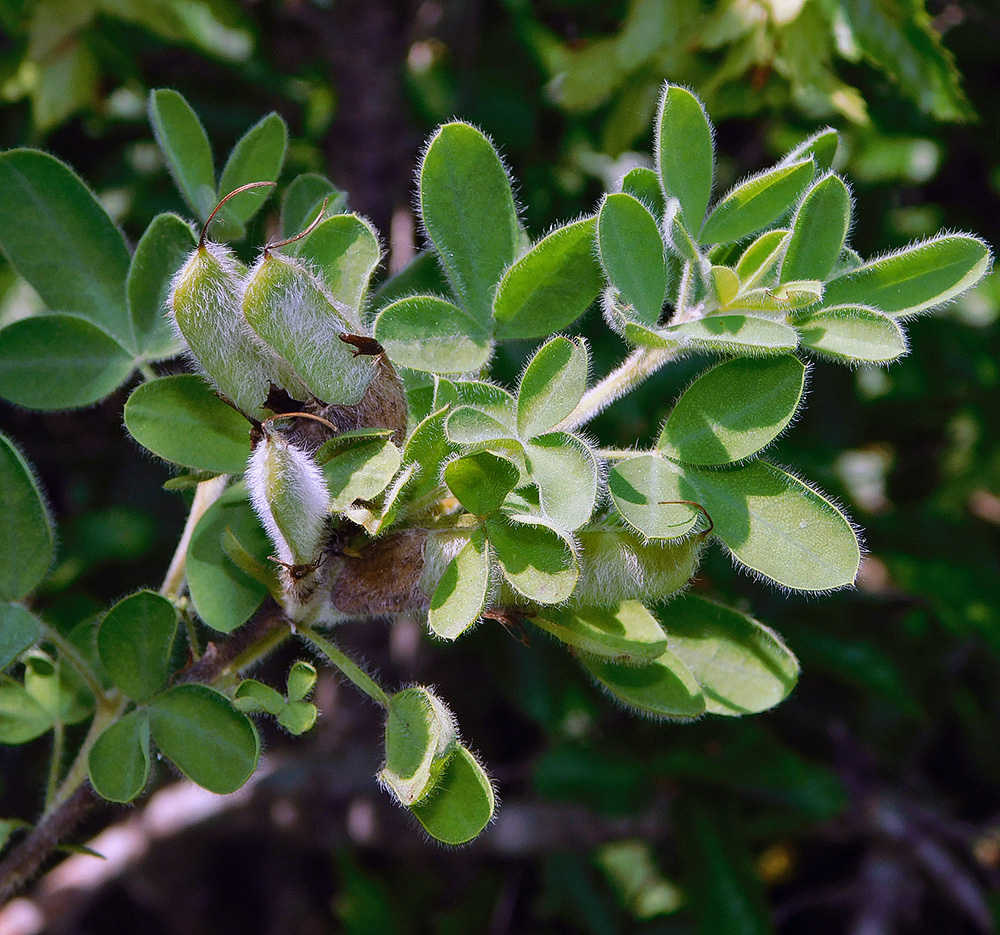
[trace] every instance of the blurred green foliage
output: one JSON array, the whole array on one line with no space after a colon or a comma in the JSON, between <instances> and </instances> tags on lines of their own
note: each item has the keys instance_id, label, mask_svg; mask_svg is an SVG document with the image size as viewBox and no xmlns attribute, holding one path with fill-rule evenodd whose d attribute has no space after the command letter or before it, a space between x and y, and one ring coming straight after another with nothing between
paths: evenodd
<instances>
[{"instance_id":1,"label":"blurred green foliage","mask_svg":"<svg viewBox=\"0 0 1000 935\"><path fill-rule=\"evenodd\" d=\"M690 933L862 931L876 901L879 860L890 862L898 896L867 931L978 932L1000 919L1000 756L998 752L1000 608L1000 273L969 295L913 324L910 356L887 370L824 367L801 422L773 452L837 494L864 528L869 552L860 587L816 602L770 593L737 574L717 551L702 566L703 586L779 629L800 658L804 677L791 700L763 718L672 726L633 722L580 684L571 661L544 640L523 648L494 627L436 655L430 677L444 694L470 696L460 719L496 769L504 799L582 810L594 836L537 841L503 860L475 848L426 860L339 845L317 887L327 904L321 915L343 931ZM475 121L494 137L519 177L530 231L592 207L600 187L651 156L646 133L662 79L688 84L704 98L732 160L719 168L723 185L759 167L829 121L847 141L839 157L867 225L853 234L862 254L894 248L945 225L1000 241L1000 140L995 131L1000 11L990 2L898 0L679 0L393 3L370 0L402 24L407 52L394 77L406 87L409 112L396 128L405 175L417 141L451 115ZM224 152L244 127L276 107L294 128L286 172L339 171L323 155L343 104L319 42L302 41L302 29L356 13L357 4L278 0L3 0L0 4L0 143L42 145L82 171L133 239L160 210L180 210L145 124L143 102L149 87L177 86L205 118L210 138ZM157 579L177 537L182 511L154 466L138 458L121 437L120 401L73 417L0 410L3 428L23 442L66 529L44 606L69 631L108 600ZM698 369L682 362L611 410L593 425L606 445L656 435L670 401ZM0 269L0 326L32 313L38 300L6 267ZM38 782L22 779L43 757L0 751L3 799L13 804ZM608 336L593 345L594 369L603 373L623 350ZM501 360L513 377L521 360Z\"/></svg>"}]
</instances>

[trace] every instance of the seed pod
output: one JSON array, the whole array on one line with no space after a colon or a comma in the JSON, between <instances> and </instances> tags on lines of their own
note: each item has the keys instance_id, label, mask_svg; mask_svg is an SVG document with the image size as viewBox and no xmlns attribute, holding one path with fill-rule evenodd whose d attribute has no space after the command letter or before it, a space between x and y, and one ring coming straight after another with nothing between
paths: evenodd
<instances>
[{"instance_id":1,"label":"seed pod","mask_svg":"<svg viewBox=\"0 0 1000 935\"><path fill-rule=\"evenodd\" d=\"M175 326L188 345L197 363L221 392L246 414L259 418L264 417L263 406L272 384L284 387L293 397L301 398L305 389L290 370L271 350L263 346L246 323L240 306L241 288L246 271L227 247L207 241L192 252L172 282L168 303Z\"/></svg>"},{"instance_id":2,"label":"seed pod","mask_svg":"<svg viewBox=\"0 0 1000 935\"><path fill-rule=\"evenodd\" d=\"M359 403L376 375L376 362L367 354L355 355L353 347L339 338L353 330L316 277L300 261L266 250L251 270L246 281L242 306L246 320L259 337L292 365L299 377L317 399L330 405L351 406Z\"/></svg>"},{"instance_id":3,"label":"seed pod","mask_svg":"<svg viewBox=\"0 0 1000 935\"><path fill-rule=\"evenodd\" d=\"M622 600L654 601L682 589L696 571L704 540L703 536L690 536L681 540L669 540L662 544L656 541L645 541L639 536L625 529L608 528L580 532L578 536L580 577L569 602L581 606L614 607Z\"/></svg>"},{"instance_id":4,"label":"seed pod","mask_svg":"<svg viewBox=\"0 0 1000 935\"><path fill-rule=\"evenodd\" d=\"M312 457L279 435L271 433L265 425L265 431L250 457L246 474L246 480L253 506L275 547L277 560L292 568L313 566L319 558L326 526L330 496L324 476Z\"/></svg>"}]
</instances>

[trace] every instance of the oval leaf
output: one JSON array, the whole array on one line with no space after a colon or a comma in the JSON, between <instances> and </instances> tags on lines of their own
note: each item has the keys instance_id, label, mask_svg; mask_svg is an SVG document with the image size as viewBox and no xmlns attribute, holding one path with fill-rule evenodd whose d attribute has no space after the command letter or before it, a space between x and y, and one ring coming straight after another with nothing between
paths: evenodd
<instances>
[{"instance_id":1,"label":"oval leaf","mask_svg":"<svg viewBox=\"0 0 1000 935\"><path fill-rule=\"evenodd\" d=\"M186 554L186 565L189 588L194 607L201 619L213 629L228 633L249 619L268 593L266 585L247 574L231 561L224 546L226 531L231 531L246 550L263 565L268 566L273 547L248 501L245 487L241 484L230 488L209 508L197 524Z\"/></svg>"},{"instance_id":2,"label":"oval leaf","mask_svg":"<svg viewBox=\"0 0 1000 935\"><path fill-rule=\"evenodd\" d=\"M380 312L374 324L374 334L394 363L431 373L459 373L478 369L486 363L490 355L489 333L476 315L434 296L412 296L393 303Z\"/></svg>"},{"instance_id":3,"label":"oval leaf","mask_svg":"<svg viewBox=\"0 0 1000 935\"><path fill-rule=\"evenodd\" d=\"M460 744L447 762L432 794L423 801L411 806L411 810L431 837L446 844L459 845L466 843L479 835L492 819L495 807L495 798L491 782L482 767L468 749Z\"/></svg>"},{"instance_id":4,"label":"oval leaf","mask_svg":"<svg viewBox=\"0 0 1000 935\"><path fill-rule=\"evenodd\" d=\"M684 224L689 230L696 232L702 225L711 193L714 169L714 153L711 126L701 101L687 89L667 84L661 97L654 131L655 163L664 193L679 200Z\"/></svg>"},{"instance_id":5,"label":"oval leaf","mask_svg":"<svg viewBox=\"0 0 1000 935\"><path fill-rule=\"evenodd\" d=\"M670 602L661 614L671 651L686 664L702 688L708 713L735 715L760 712L774 706L786 698L797 682L799 667L796 659L777 634L753 618L695 595L686 594Z\"/></svg>"},{"instance_id":6,"label":"oval leaf","mask_svg":"<svg viewBox=\"0 0 1000 935\"><path fill-rule=\"evenodd\" d=\"M903 330L897 322L878 311L861 306L841 306L824 310L796 322L802 344L825 357L848 363L860 362L887 363L906 353L907 345Z\"/></svg>"},{"instance_id":7,"label":"oval leaf","mask_svg":"<svg viewBox=\"0 0 1000 935\"><path fill-rule=\"evenodd\" d=\"M145 701L161 688L170 674L170 657L177 626L177 614L173 604L165 598L151 591L141 591L120 601L109 610L100 624L97 634L97 648L102 665L112 682L129 697L138 702Z\"/></svg>"},{"instance_id":8,"label":"oval leaf","mask_svg":"<svg viewBox=\"0 0 1000 935\"><path fill-rule=\"evenodd\" d=\"M633 665L638 665L657 659L667 648L666 635L652 614L638 601L627 600L607 609L591 608L568 609L548 607L528 619L535 625L551 634L563 642L593 656L598 656Z\"/></svg>"},{"instance_id":9,"label":"oval leaf","mask_svg":"<svg viewBox=\"0 0 1000 935\"><path fill-rule=\"evenodd\" d=\"M444 480L460 503L472 514L480 516L496 511L519 481L520 471L510 460L487 451L479 451L451 461L445 468Z\"/></svg>"},{"instance_id":10,"label":"oval leaf","mask_svg":"<svg viewBox=\"0 0 1000 935\"><path fill-rule=\"evenodd\" d=\"M48 154L28 149L16 149L0 154L0 246L14 267L54 311L81 315L126 347L134 350L134 339L125 302L125 284L129 269L129 255L122 235L90 190L68 166Z\"/></svg>"},{"instance_id":11,"label":"oval leaf","mask_svg":"<svg viewBox=\"0 0 1000 935\"><path fill-rule=\"evenodd\" d=\"M663 338L687 346L709 350L736 351L747 354L782 354L795 349L799 341L795 329L775 320L752 315L720 314L693 321L667 327L655 333Z\"/></svg>"},{"instance_id":12,"label":"oval leaf","mask_svg":"<svg viewBox=\"0 0 1000 935\"><path fill-rule=\"evenodd\" d=\"M453 640L475 623L482 611L486 602L489 580L489 555L483 530L479 528L473 531L468 541L458 554L447 566L431 598L428 614L428 625L434 634L444 639Z\"/></svg>"},{"instance_id":13,"label":"oval leaf","mask_svg":"<svg viewBox=\"0 0 1000 935\"><path fill-rule=\"evenodd\" d=\"M54 550L52 522L30 467L20 452L7 437L0 433L0 488L3 492L0 502L0 536L9 558L0 565L0 600L18 600L29 594L44 578L52 562ZM17 630L24 631L23 625Z\"/></svg>"},{"instance_id":14,"label":"oval leaf","mask_svg":"<svg viewBox=\"0 0 1000 935\"><path fill-rule=\"evenodd\" d=\"M517 425L521 438L528 438L549 431L570 414L580 401L586 388L589 360L586 344L581 339L573 340L563 337L556 337L544 344L535 354L522 376L517 398Z\"/></svg>"},{"instance_id":15,"label":"oval leaf","mask_svg":"<svg viewBox=\"0 0 1000 935\"><path fill-rule=\"evenodd\" d=\"M218 794L228 794L241 787L255 770L259 756L260 743L255 727L246 715L236 709L229 699L204 685L182 683L155 696L148 705L152 738L164 755L173 762L184 775L203 788Z\"/></svg>"},{"instance_id":16,"label":"oval leaf","mask_svg":"<svg viewBox=\"0 0 1000 935\"><path fill-rule=\"evenodd\" d=\"M160 214L155 217L141 237L131 261L126 287L131 320L138 351L148 359L156 360L175 356L183 350L184 344L176 335L167 315L167 302L173 277L183 265L194 244L194 236L189 224L174 214Z\"/></svg>"},{"instance_id":17,"label":"oval leaf","mask_svg":"<svg viewBox=\"0 0 1000 935\"><path fill-rule=\"evenodd\" d=\"M645 455L617 462L611 470L608 482L613 501L620 514L630 526L649 539L671 539L686 535L698 524L701 513L693 503L684 502L677 469L664 459L653 455Z\"/></svg>"},{"instance_id":18,"label":"oval leaf","mask_svg":"<svg viewBox=\"0 0 1000 935\"><path fill-rule=\"evenodd\" d=\"M130 396L124 408L124 421L129 432L141 445L167 461L200 471L239 475L244 471L251 453L250 424L245 417L218 398L201 376L182 374L153 380L139 385Z\"/></svg>"},{"instance_id":19,"label":"oval leaf","mask_svg":"<svg viewBox=\"0 0 1000 935\"><path fill-rule=\"evenodd\" d=\"M668 285L668 274L663 241L657 222L643 204L631 195L619 193L608 195L600 208L597 227L597 243L601 262L609 279L640 323L655 327L661 313Z\"/></svg>"},{"instance_id":20,"label":"oval leaf","mask_svg":"<svg viewBox=\"0 0 1000 935\"><path fill-rule=\"evenodd\" d=\"M510 516L497 515L489 517L486 522L487 537L496 555L504 575L517 592L530 600L545 604L559 603L569 597L578 579L577 561L568 537L534 517L519 514Z\"/></svg>"},{"instance_id":21,"label":"oval leaf","mask_svg":"<svg viewBox=\"0 0 1000 935\"><path fill-rule=\"evenodd\" d=\"M737 264L736 271L744 291L752 288L760 283L774 267L782 255L786 236L789 232L784 229L775 229L762 234L748 246L741 256Z\"/></svg>"},{"instance_id":22,"label":"oval leaf","mask_svg":"<svg viewBox=\"0 0 1000 935\"><path fill-rule=\"evenodd\" d=\"M781 282L800 280L826 280L840 256L851 222L852 206L850 193L842 180L835 175L829 175L816 182L803 198L794 217L786 251L781 266Z\"/></svg>"},{"instance_id":23,"label":"oval leaf","mask_svg":"<svg viewBox=\"0 0 1000 935\"><path fill-rule=\"evenodd\" d=\"M757 232L790 210L814 176L814 165L811 159L786 166L780 166L747 179L726 194L709 215L698 238L701 243L717 243L737 241Z\"/></svg>"},{"instance_id":24,"label":"oval leaf","mask_svg":"<svg viewBox=\"0 0 1000 935\"><path fill-rule=\"evenodd\" d=\"M159 89L150 91L149 116L156 140L164 156L169 170L179 190L199 219L205 221L214 208L217 200L213 160L210 143L198 117L181 94L171 89Z\"/></svg>"},{"instance_id":25,"label":"oval leaf","mask_svg":"<svg viewBox=\"0 0 1000 935\"><path fill-rule=\"evenodd\" d=\"M696 680L685 664L668 649L663 651L654 661L634 666L582 654L579 660L601 687L627 707L641 714L657 718L682 719L694 718L705 712L705 699Z\"/></svg>"},{"instance_id":26,"label":"oval leaf","mask_svg":"<svg viewBox=\"0 0 1000 935\"><path fill-rule=\"evenodd\" d=\"M604 283L599 264L592 253L596 220L591 217L557 228L536 244L505 273L496 293L494 308L497 337L502 339L546 337L574 322L593 302Z\"/></svg>"},{"instance_id":27,"label":"oval leaf","mask_svg":"<svg viewBox=\"0 0 1000 935\"><path fill-rule=\"evenodd\" d=\"M504 271L515 259L520 235L511 183L492 144L479 130L466 123L454 122L443 125L431 139L419 171L420 211L424 226L440 257L456 294L471 314L480 334L489 327L494 291ZM438 372L456 372L473 367L458 367Z\"/></svg>"},{"instance_id":28,"label":"oval leaf","mask_svg":"<svg viewBox=\"0 0 1000 935\"><path fill-rule=\"evenodd\" d=\"M371 276L381 259L381 250L376 232L367 221L353 214L345 214L326 218L301 242L296 255L316 271L332 296L359 315Z\"/></svg>"},{"instance_id":29,"label":"oval leaf","mask_svg":"<svg viewBox=\"0 0 1000 935\"><path fill-rule=\"evenodd\" d=\"M119 803L131 802L143 792L148 781L150 766L149 746L150 738L149 720L146 711L132 711L106 729L98 738L88 756L88 766L90 782L97 793L106 800Z\"/></svg>"},{"instance_id":30,"label":"oval leaf","mask_svg":"<svg viewBox=\"0 0 1000 935\"><path fill-rule=\"evenodd\" d=\"M588 521L594 509L598 486L598 466L592 451L576 437L566 433L551 433L535 438L524 446L530 478L538 487L541 507L544 514L562 528L573 531Z\"/></svg>"},{"instance_id":31,"label":"oval leaf","mask_svg":"<svg viewBox=\"0 0 1000 935\"><path fill-rule=\"evenodd\" d=\"M798 408L804 389L806 369L792 354L769 358L738 358L719 364L699 377L679 398L665 424L658 442L658 448L671 456L690 463L708 465L729 463L749 457L769 445L789 424Z\"/></svg>"},{"instance_id":32,"label":"oval leaf","mask_svg":"<svg viewBox=\"0 0 1000 935\"><path fill-rule=\"evenodd\" d=\"M134 359L118 342L92 323L75 315L53 314L22 319L0 330L0 396L19 405L38 410L74 409L91 405L112 393L131 373L134 367Z\"/></svg>"},{"instance_id":33,"label":"oval leaf","mask_svg":"<svg viewBox=\"0 0 1000 935\"><path fill-rule=\"evenodd\" d=\"M457 733L454 717L446 705L427 688L416 686L396 693L390 698L385 728L385 765L379 774L379 779L403 805L410 806L424 798L432 791L446 760L454 750Z\"/></svg>"},{"instance_id":34,"label":"oval leaf","mask_svg":"<svg viewBox=\"0 0 1000 935\"><path fill-rule=\"evenodd\" d=\"M825 497L785 471L766 462L758 460L739 468L715 471L686 468L680 490L707 508L714 524L714 535L721 539L740 563L782 586L804 591L823 591L853 584L860 562L860 549L854 531L845 516Z\"/></svg>"},{"instance_id":35,"label":"oval leaf","mask_svg":"<svg viewBox=\"0 0 1000 935\"><path fill-rule=\"evenodd\" d=\"M249 129L235 145L228 158L220 179L218 194L223 197L243 185L253 182L278 180L284 162L288 135L286 123L277 113L270 113ZM271 192L271 188L260 188L241 193L228 200L222 210L228 218L240 225L244 224L258 212Z\"/></svg>"},{"instance_id":36,"label":"oval leaf","mask_svg":"<svg viewBox=\"0 0 1000 935\"><path fill-rule=\"evenodd\" d=\"M990 250L980 239L965 235L944 235L870 261L858 268L829 282L826 286L824 298L826 306L845 305L865 305L893 315L909 315L945 302L972 287L988 270L991 260Z\"/></svg>"}]
</instances>

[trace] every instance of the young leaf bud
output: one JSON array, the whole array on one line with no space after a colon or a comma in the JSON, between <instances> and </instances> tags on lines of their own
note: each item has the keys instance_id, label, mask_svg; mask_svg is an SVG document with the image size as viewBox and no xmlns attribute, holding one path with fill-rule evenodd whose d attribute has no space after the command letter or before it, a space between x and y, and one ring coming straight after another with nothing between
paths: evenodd
<instances>
[{"instance_id":1,"label":"young leaf bud","mask_svg":"<svg viewBox=\"0 0 1000 935\"><path fill-rule=\"evenodd\" d=\"M227 247L207 241L192 252L172 282L168 303L176 329L188 344L196 361L220 391L248 415L262 417L264 404L272 384L282 386L295 397L302 398L304 388L291 371L270 349L263 347L246 323L240 307L241 284L246 272Z\"/></svg>"},{"instance_id":2,"label":"young leaf bud","mask_svg":"<svg viewBox=\"0 0 1000 935\"><path fill-rule=\"evenodd\" d=\"M316 277L300 261L266 250L249 273L243 297L243 310L246 320L259 337L289 362L315 397L327 404L353 406L360 402L376 375L376 362L369 353L355 353L359 348L339 337L353 330Z\"/></svg>"},{"instance_id":3,"label":"young leaf bud","mask_svg":"<svg viewBox=\"0 0 1000 935\"><path fill-rule=\"evenodd\" d=\"M277 559L288 566L308 566L315 563L320 553L329 507L329 493L324 476L312 457L277 434L272 434L265 426L265 431L250 457L246 474L246 480L253 506L275 547Z\"/></svg>"},{"instance_id":4,"label":"young leaf bud","mask_svg":"<svg viewBox=\"0 0 1000 935\"><path fill-rule=\"evenodd\" d=\"M379 780L404 806L410 806L426 797L434 788L444 766L454 749L457 739L457 730L454 715L442 701L428 689L418 686L401 691L391 696L385 731L385 765L378 775Z\"/></svg>"}]
</instances>

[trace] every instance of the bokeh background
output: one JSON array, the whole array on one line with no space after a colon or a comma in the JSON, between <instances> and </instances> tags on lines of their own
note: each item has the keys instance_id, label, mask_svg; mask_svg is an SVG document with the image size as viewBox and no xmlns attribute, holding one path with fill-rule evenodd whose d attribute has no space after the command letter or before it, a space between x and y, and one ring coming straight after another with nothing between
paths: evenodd
<instances>
[{"instance_id":1,"label":"bokeh background","mask_svg":"<svg viewBox=\"0 0 1000 935\"><path fill-rule=\"evenodd\" d=\"M266 733L266 768L247 791L227 802L176 788L155 793L146 808L102 812L85 831L116 825L120 846L107 859L71 857L79 875L45 883L32 895L33 930L57 933L443 933L556 933L678 935L987 933L1000 921L1000 274L954 304L911 324L911 355L886 370L815 366L806 411L773 455L838 497L864 531L868 552L858 588L818 599L777 593L736 572L718 548L709 552L695 587L747 610L782 633L803 664L801 683L789 701L764 716L681 725L640 722L599 696L566 654L539 637L526 647L492 624L451 646L431 645L415 620L348 625L343 637L391 682L436 684L495 777L503 804L496 825L471 847L451 851L428 842L375 785L381 733L375 709L327 676L320 679L320 726L300 740ZM420 242L411 214L414 161L436 123L458 116L490 133L513 171L530 233L589 210L628 168L650 160L652 113L664 78L698 91L717 126L720 186L763 166L827 123L842 131L838 168L852 183L857 205L853 244L865 257L948 227L1000 242L1000 4L986 0L254 0L0 0L0 147L41 146L68 162L91 184L133 242L158 211L183 209L157 151L144 112L149 88L176 87L195 106L219 155L268 110L278 110L293 130L286 173L326 172L382 232L397 267ZM162 489L168 468L141 455L123 431L120 394L87 411L31 414L0 403L0 423L35 463L62 530L57 567L39 600L49 616L68 627L163 574L184 519L183 499ZM705 362L678 363L600 418L593 428L609 445L653 438L673 396ZM0 814L29 818L37 812L48 749L45 742L0 750ZM32 312L38 299L0 260L0 326ZM613 366L625 348L592 311L586 322L598 373ZM499 376L517 374L517 348L498 359ZM286 653L267 663L277 681L295 657ZM267 236L267 210L250 238Z\"/></svg>"}]
</instances>

